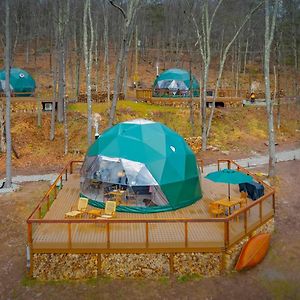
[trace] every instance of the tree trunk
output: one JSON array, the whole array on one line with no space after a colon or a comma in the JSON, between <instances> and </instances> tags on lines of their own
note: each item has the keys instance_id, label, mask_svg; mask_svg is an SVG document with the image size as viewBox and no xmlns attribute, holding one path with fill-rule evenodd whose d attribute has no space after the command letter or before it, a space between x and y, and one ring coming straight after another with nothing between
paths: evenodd
<instances>
[{"instance_id":1,"label":"tree trunk","mask_svg":"<svg viewBox=\"0 0 300 300\"><path fill-rule=\"evenodd\" d=\"M53 80L53 96L52 107L51 116L50 133L50 141L53 141L55 137L55 121L57 97L57 63L54 63L53 66L52 74ZM56 58L55 61L57 61Z\"/></svg>"},{"instance_id":2,"label":"tree trunk","mask_svg":"<svg viewBox=\"0 0 300 300\"><path fill-rule=\"evenodd\" d=\"M63 91L63 113L64 133L64 154L67 155L68 151L68 132L67 113L67 99L65 99L66 91L66 69L64 66L63 71L63 84L64 82ZM63 60L63 64L65 67L66 63L65 62L66 58L66 54L64 51Z\"/></svg>"},{"instance_id":3,"label":"tree trunk","mask_svg":"<svg viewBox=\"0 0 300 300\"><path fill-rule=\"evenodd\" d=\"M94 39L94 35L92 19L91 14L91 5L90 0L87 0L85 4L84 11L84 24L83 22L84 28L84 52L86 72L86 78L87 100L88 122L88 144L89 146L92 142L92 108L91 85L91 81L92 59L92 55ZM89 34L88 31L88 26L89 28ZM89 26L88 24L87 22L89 22Z\"/></svg>"},{"instance_id":4,"label":"tree trunk","mask_svg":"<svg viewBox=\"0 0 300 300\"><path fill-rule=\"evenodd\" d=\"M78 99L78 98L80 90L80 81L81 53L81 32L80 27L77 27L75 23L74 25L74 38L75 56L75 96L77 101ZM76 31L78 28L78 32Z\"/></svg>"},{"instance_id":5,"label":"tree trunk","mask_svg":"<svg viewBox=\"0 0 300 300\"><path fill-rule=\"evenodd\" d=\"M253 13L257 10L258 10L262 3L260 3L249 12L244 19L242 23L236 31L233 37L227 45L222 53L222 57L221 55L220 58L219 70L215 87L215 91L210 115L208 123L207 132L207 140L209 137L210 131L215 108L215 103L221 81L222 76L225 62L227 58L228 53L232 45L235 41L238 36L245 25L250 19Z\"/></svg>"},{"instance_id":6,"label":"tree trunk","mask_svg":"<svg viewBox=\"0 0 300 300\"><path fill-rule=\"evenodd\" d=\"M60 3L59 6L59 14L58 35L58 86L58 95L57 114L57 118L58 122L62 123L64 114L63 115L64 102L63 104L64 98L64 93L63 95L64 85L64 81L63 83L64 77L63 78L64 68L64 37L63 30L64 23L63 25L64 19L63 21L64 15L63 17L64 11L63 13L62 3Z\"/></svg>"},{"instance_id":7,"label":"tree trunk","mask_svg":"<svg viewBox=\"0 0 300 300\"><path fill-rule=\"evenodd\" d=\"M110 102L110 74L109 55L109 51L108 32L108 10L107 3L106 1L102 1L103 12L104 22L104 38L103 36L104 42L104 58L103 71L104 69L103 76L103 83L106 82L107 101ZM104 90L104 89L105 88L101 89Z\"/></svg>"},{"instance_id":8,"label":"tree trunk","mask_svg":"<svg viewBox=\"0 0 300 300\"><path fill-rule=\"evenodd\" d=\"M5 119L4 104L2 98L0 98L0 152L3 153L6 151L5 138Z\"/></svg>"},{"instance_id":9,"label":"tree trunk","mask_svg":"<svg viewBox=\"0 0 300 300\"><path fill-rule=\"evenodd\" d=\"M247 59L248 47L249 39L247 35L246 44L244 58L243 71L244 77L246 72Z\"/></svg>"},{"instance_id":10,"label":"tree trunk","mask_svg":"<svg viewBox=\"0 0 300 300\"><path fill-rule=\"evenodd\" d=\"M264 57L264 67L265 87L266 105L267 109L268 121L268 131L269 141L268 145L269 151L269 176L275 176L275 134L274 125L273 108L273 104L271 99L269 70L270 66L270 50L273 39L278 5L278 0L275 0L275 5L272 20L271 29L270 26L270 13L269 0L265 0L265 34Z\"/></svg>"},{"instance_id":11,"label":"tree trunk","mask_svg":"<svg viewBox=\"0 0 300 300\"><path fill-rule=\"evenodd\" d=\"M6 122L5 126L6 146L6 176L5 187L10 188L12 184L12 176L11 172L12 162L12 149L11 126L11 117L10 108L11 102L10 79L10 13L9 0L6 0L6 5L5 32L6 41L5 46L5 75L6 73L5 82L6 106Z\"/></svg>"},{"instance_id":12,"label":"tree trunk","mask_svg":"<svg viewBox=\"0 0 300 300\"><path fill-rule=\"evenodd\" d=\"M25 59L27 65L29 62L29 50L30 52L29 45L29 39L28 38L26 42L26 46Z\"/></svg>"},{"instance_id":13,"label":"tree trunk","mask_svg":"<svg viewBox=\"0 0 300 300\"><path fill-rule=\"evenodd\" d=\"M114 124L117 102L119 96L121 77L122 67L123 63L125 64L128 62L123 58L127 57L126 52L127 54L130 42L133 31L134 22L137 9L139 4L139 0L133 0L129 2L128 10L126 15L121 7L118 6L111 0L110 1L111 4L116 7L120 10L124 18L124 24L123 28L121 45L118 58L115 75L114 88L114 92L113 99L111 105L109 117L109 128Z\"/></svg>"},{"instance_id":14,"label":"tree trunk","mask_svg":"<svg viewBox=\"0 0 300 300\"><path fill-rule=\"evenodd\" d=\"M192 136L195 136L195 130L194 113L194 108L193 95L194 91L193 90L193 85L192 68L192 62L190 61L189 71L190 73L190 87L189 85L190 93L190 101L189 105L190 111L190 116L189 118L191 126L192 132Z\"/></svg>"}]
</instances>

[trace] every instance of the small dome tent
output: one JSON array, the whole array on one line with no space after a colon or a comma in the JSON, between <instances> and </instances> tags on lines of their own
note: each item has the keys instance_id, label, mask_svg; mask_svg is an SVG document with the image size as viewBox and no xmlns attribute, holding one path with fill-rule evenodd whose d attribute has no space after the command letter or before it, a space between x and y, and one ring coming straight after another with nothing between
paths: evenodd
<instances>
[{"instance_id":1,"label":"small dome tent","mask_svg":"<svg viewBox=\"0 0 300 300\"><path fill-rule=\"evenodd\" d=\"M187 70L173 68L165 71L160 74L155 80L153 86L153 97L162 97L164 96L169 97L190 97L190 86L191 88L190 79L190 74ZM199 83L193 75L192 77L192 84L193 96L199 96Z\"/></svg>"},{"instance_id":2,"label":"small dome tent","mask_svg":"<svg viewBox=\"0 0 300 300\"><path fill-rule=\"evenodd\" d=\"M88 150L81 171L81 195L88 198L91 205L102 208L113 192L117 190L122 192L122 203L117 207L118 211L128 212L145 213L168 211L187 206L199 200L202 196L197 165L195 155L181 136L161 123L139 119L131 121L120 123L104 132Z\"/></svg>"},{"instance_id":3,"label":"small dome tent","mask_svg":"<svg viewBox=\"0 0 300 300\"><path fill-rule=\"evenodd\" d=\"M12 92L15 93L26 93L21 95L24 96L29 96L33 93L34 93L36 86L35 81L31 76L29 73L24 70L17 68L11 68L10 73L10 87ZM6 74L4 69L0 73L0 91L4 91L5 89L5 80Z\"/></svg>"}]
</instances>

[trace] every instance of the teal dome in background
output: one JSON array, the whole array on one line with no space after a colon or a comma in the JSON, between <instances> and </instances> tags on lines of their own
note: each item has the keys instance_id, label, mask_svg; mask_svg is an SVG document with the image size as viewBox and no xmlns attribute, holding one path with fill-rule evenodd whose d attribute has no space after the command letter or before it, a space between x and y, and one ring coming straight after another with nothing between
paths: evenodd
<instances>
[{"instance_id":1,"label":"teal dome in background","mask_svg":"<svg viewBox=\"0 0 300 300\"><path fill-rule=\"evenodd\" d=\"M35 91L36 85L35 81L29 73L24 70L17 68L11 68L10 73L10 83L11 91L14 93L25 93L25 94L21 96L30 96ZM0 71L0 90L4 91L5 85L5 70L1 70L3 71Z\"/></svg>"},{"instance_id":2,"label":"teal dome in background","mask_svg":"<svg viewBox=\"0 0 300 300\"><path fill-rule=\"evenodd\" d=\"M153 86L153 90L154 92L153 96L159 96L155 94L155 91L166 89L170 90L171 92L174 91L173 96L178 96L174 93L178 90L182 92L186 92L186 96L188 96L188 92L190 89L191 84L190 83L190 77L191 77L189 72L183 69L172 68L165 71L158 75L154 82ZM192 74L192 82L193 96L199 96L199 92L200 88L199 83L196 78ZM172 93L169 94L172 96Z\"/></svg>"}]
</instances>

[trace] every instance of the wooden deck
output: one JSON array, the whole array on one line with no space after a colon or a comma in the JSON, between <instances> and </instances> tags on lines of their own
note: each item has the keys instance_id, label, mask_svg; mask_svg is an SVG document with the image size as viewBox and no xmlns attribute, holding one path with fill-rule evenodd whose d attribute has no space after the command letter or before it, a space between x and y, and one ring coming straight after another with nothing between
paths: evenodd
<instances>
[{"instance_id":1,"label":"wooden deck","mask_svg":"<svg viewBox=\"0 0 300 300\"><path fill-rule=\"evenodd\" d=\"M63 186L41 223L32 222L32 251L37 252L119 252L134 251L140 252L171 251L202 251L221 251L225 246L225 240L226 230L225 226L229 226L229 244L234 243L268 219L274 214L271 196L259 205L253 206L244 214L227 222L220 222L208 213L208 202L227 196L227 185L211 182L205 179L201 180L204 197L194 204L185 208L170 212L150 214L121 213L117 212L117 216L114 220L106 221L101 220L81 219L81 223L64 221L64 213L70 211L72 205L76 205L79 195L79 174L68 175L68 180L63 182ZM238 196L238 186L231 185L232 196ZM42 222L61 220L66 222L45 223ZM192 220L192 222L182 221L171 221L175 219ZM155 222L155 220L163 220L166 222ZM132 219L135 223L125 222ZM253 201L249 200L249 204L253 204ZM150 220L147 224L144 220Z\"/></svg>"}]
</instances>

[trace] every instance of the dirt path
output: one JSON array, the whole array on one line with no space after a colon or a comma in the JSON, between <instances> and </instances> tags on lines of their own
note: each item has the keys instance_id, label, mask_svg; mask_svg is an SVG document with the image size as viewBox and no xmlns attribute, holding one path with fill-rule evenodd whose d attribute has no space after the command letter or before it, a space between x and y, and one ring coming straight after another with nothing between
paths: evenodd
<instances>
[{"instance_id":1,"label":"dirt path","mask_svg":"<svg viewBox=\"0 0 300 300\"><path fill-rule=\"evenodd\" d=\"M157 281L145 280L118 280L100 279L83 282L61 282L55 283L51 282L43 283L32 281L25 278L25 264L26 218L48 187L48 183L43 182L31 183L25 183L20 191L10 195L0 195L0 242L1 246L0 253L0 299L75 299L134 299L248 299L300 299L300 224L299 220L300 202L299 196L300 192L300 161L290 161L277 164L278 174L276 230L272 238L271 248L265 260L254 269L241 273L233 272L217 278L191 278L185 277L178 279L163 278Z\"/></svg>"}]
</instances>

